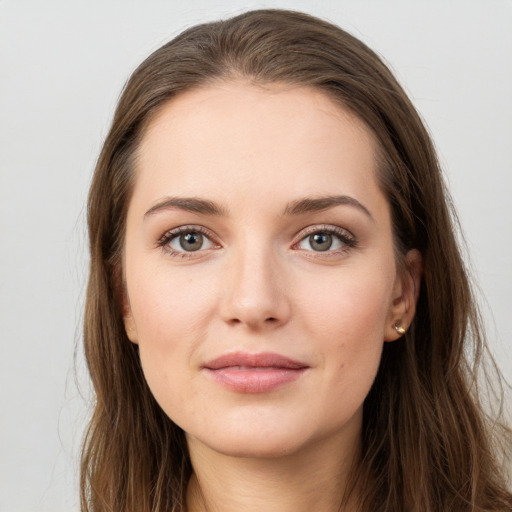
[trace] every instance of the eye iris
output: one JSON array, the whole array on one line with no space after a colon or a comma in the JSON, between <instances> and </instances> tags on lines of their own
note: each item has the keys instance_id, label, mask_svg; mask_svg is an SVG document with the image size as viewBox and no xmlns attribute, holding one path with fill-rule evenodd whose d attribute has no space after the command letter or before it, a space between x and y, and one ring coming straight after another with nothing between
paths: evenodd
<instances>
[{"instance_id":1,"label":"eye iris","mask_svg":"<svg viewBox=\"0 0 512 512\"><path fill-rule=\"evenodd\" d=\"M310 244L313 249L317 251L325 251L329 249L332 245L333 240L332 235L325 233L317 233L309 237Z\"/></svg>"},{"instance_id":2,"label":"eye iris","mask_svg":"<svg viewBox=\"0 0 512 512\"><path fill-rule=\"evenodd\" d=\"M203 243L203 235L200 233L188 233L181 235L179 241L182 248L187 251L197 251L202 247Z\"/></svg>"}]
</instances>

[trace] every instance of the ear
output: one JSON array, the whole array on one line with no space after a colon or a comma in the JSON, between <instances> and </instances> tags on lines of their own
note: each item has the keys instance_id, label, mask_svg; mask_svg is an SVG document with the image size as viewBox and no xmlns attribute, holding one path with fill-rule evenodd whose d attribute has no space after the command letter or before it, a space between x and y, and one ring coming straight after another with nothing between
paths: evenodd
<instances>
[{"instance_id":1,"label":"ear","mask_svg":"<svg viewBox=\"0 0 512 512\"><path fill-rule=\"evenodd\" d=\"M421 254L417 249L412 249L407 254L405 258L405 268L397 275L393 292L393 298L384 332L384 341L394 341L398 339L407 331L413 320L420 288L421 277L423 272L423 259Z\"/></svg>"},{"instance_id":2,"label":"ear","mask_svg":"<svg viewBox=\"0 0 512 512\"><path fill-rule=\"evenodd\" d=\"M122 299L123 317L124 325L127 336L131 342L137 344L138 342L138 338L136 326L131 307L126 287L126 283L123 283Z\"/></svg>"}]
</instances>

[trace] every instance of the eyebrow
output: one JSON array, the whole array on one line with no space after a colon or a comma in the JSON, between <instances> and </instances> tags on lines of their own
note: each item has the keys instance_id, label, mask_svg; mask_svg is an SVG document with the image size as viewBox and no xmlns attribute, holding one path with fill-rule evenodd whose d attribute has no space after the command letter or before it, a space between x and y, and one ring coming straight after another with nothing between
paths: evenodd
<instances>
[{"instance_id":1,"label":"eyebrow","mask_svg":"<svg viewBox=\"0 0 512 512\"><path fill-rule=\"evenodd\" d=\"M292 216L321 211L340 205L347 205L355 208L361 211L373 221L373 217L368 209L356 199L350 196L341 195L339 196L325 196L313 198L305 198L293 201L286 206L284 210L284 216ZM144 214L144 219L162 211L173 209L179 209L204 215L219 216L228 216L228 211L220 205L212 201L194 197L166 197L153 206Z\"/></svg>"},{"instance_id":2,"label":"eyebrow","mask_svg":"<svg viewBox=\"0 0 512 512\"><path fill-rule=\"evenodd\" d=\"M306 198L294 201L287 206L284 213L286 215L299 215L307 213L321 211L340 205L346 205L354 207L362 212L374 222L374 219L370 212L366 207L353 197L344 195L338 196L326 196L314 198Z\"/></svg>"},{"instance_id":3,"label":"eyebrow","mask_svg":"<svg viewBox=\"0 0 512 512\"><path fill-rule=\"evenodd\" d=\"M227 211L222 207L212 201L193 197L189 198L183 197L167 197L152 207L144 214L144 219L159 212L172 209L179 209L204 215L223 216L227 216Z\"/></svg>"}]
</instances>

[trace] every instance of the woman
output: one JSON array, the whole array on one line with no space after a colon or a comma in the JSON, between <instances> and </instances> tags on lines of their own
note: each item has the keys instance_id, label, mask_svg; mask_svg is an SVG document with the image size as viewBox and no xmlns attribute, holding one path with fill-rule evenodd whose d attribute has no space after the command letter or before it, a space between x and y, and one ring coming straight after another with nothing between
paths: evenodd
<instances>
[{"instance_id":1,"label":"woman","mask_svg":"<svg viewBox=\"0 0 512 512\"><path fill-rule=\"evenodd\" d=\"M82 510L163 511L290 510L455 511L511 510L512 502L497 456L498 426L492 429L477 399L468 351L479 358L484 346L478 316L454 234L449 203L431 141L410 101L380 59L359 41L333 25L300 13L273 10L250 12L225 21L193 27L151 55L133 74L126 86L98 162L89 197L91 265L85 320L85 350L97 400L82 453Z\"/></svg>"}]
</instances>

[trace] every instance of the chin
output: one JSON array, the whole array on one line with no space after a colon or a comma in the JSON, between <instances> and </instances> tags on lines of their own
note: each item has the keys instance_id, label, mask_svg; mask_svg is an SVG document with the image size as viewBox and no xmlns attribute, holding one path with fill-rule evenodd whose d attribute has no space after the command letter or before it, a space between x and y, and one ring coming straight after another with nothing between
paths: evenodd
<instances>
[{"instance_id":1,"label":"chin","mask_svg":"<svg viewBox=\"0 0 512 512\"><path fill-rule=\"evenodd\" d=\"M307 443L307 439L299 438L291 435L290 431L283 427L270 431L256 427L245 432L241 432L223 431L220 435L198 436L194 436L187 434L188 443L201 444L216 452L230 457L243 458L266 459L278 458L291 455L299 451Z\"/></svg>"},{"instance_id":2,"label":"chin","mask_svg":"<svg viewBox=\"0 0 512 512\"><path fill-rule=\"evenodd\" d=\"M266 441L261 443L249 442L237 442L221 443L209 446L211 449L230 457L252 459L274 459L289 456L295 453L299 450L298 446L283 446L283 444L275 442L270 442Z\"/></svg>"}]
</instances>

